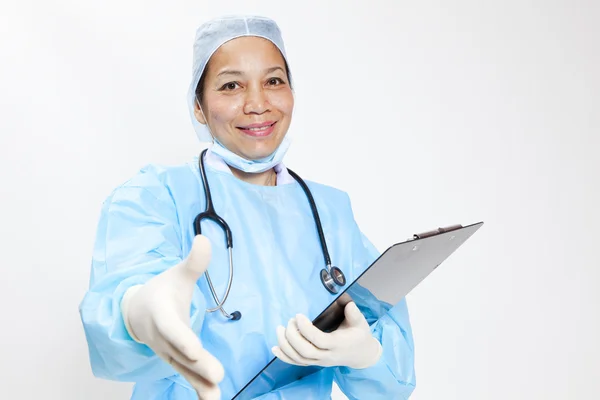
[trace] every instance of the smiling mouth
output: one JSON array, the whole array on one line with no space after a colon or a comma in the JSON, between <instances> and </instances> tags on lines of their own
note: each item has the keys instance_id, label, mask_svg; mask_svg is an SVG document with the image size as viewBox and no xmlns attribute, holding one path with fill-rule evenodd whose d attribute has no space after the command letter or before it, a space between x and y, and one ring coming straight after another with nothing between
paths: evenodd
<instances>
[{"instance_id":1,"label":"smiling mouth","mask_svg":"<svg viewBox=\"0 0 600 400\"><path fill-rule=\"evenodd\" d=\"M250 136L257 137L262 137L270 135L273 131L275 125L277 121L273 122L269 122L260 124L253 124L249 126L241 127L236 127L241 131Z\"/></svg>"}]
</instances>

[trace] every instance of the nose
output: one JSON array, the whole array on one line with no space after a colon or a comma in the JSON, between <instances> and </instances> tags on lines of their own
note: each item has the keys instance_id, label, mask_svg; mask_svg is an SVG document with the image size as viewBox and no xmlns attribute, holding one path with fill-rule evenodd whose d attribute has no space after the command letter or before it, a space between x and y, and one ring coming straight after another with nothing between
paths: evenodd
<instances>
[{"instance_id":1,"label":"nose","mask_svg":"<svg viewBox=\"0 0 600 400\"><path fill-rule=\"evenodd\" d=\"M263 87L250 87L247 92L244 107L244 113L249 114L262 114L268 111L270 111L271 105L269 101L268 96Z\"/></svg>"}]
</instances>

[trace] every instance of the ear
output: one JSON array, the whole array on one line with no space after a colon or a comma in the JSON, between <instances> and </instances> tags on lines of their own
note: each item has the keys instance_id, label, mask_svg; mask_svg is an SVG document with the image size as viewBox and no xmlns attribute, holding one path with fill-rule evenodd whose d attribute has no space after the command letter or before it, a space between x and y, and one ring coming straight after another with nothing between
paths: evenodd
<instances>
[{"instance_id":1,"label":"ear","mask_svg":"<svg viewBox=\"0 0 600 400\"><path fill-rule=\"evenodd\" d=\"M200 124L206 125L207 122L203 112L200 107L197 99L195 99L194 104L194 114L197 120Z\"/></svg>"}]
</instances>

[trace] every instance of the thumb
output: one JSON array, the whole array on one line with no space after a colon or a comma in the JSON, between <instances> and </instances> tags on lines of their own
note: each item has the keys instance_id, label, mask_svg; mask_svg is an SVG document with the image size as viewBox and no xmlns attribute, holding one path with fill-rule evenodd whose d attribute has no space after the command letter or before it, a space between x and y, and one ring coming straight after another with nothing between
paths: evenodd
<instances>
[{"instance_id":1,"label":"thumb","mask_svg":"<svg viewBox=\"0 0 600 400\"><path fill-rule=\"evenodd\" d=\"M181 267L186 276L187 277L195 282L202 276L208 267L211 257L211 244L208 238L202 235L197 235L193 240L192 246L189 254L185 260L181 263Z\"/></svg>"},{"instance_id":2,"label":"thumb","mask_svg":"<svg viewBox=\"0 0 600 400\"><path fill-rule=\"evenodd\" d=\"M347 303L344 309L345 319L349 326L358 326L366 322L366 320L354 301Z\"/></svg>"}]
</instances>

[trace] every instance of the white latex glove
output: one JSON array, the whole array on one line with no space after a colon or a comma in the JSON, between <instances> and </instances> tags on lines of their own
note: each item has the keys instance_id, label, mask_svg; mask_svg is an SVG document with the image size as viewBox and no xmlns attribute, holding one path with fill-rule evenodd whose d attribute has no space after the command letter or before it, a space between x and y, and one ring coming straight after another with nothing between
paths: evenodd
<instances>
[{"instance_id":1,"label":"white latex glove","mask_svg":"<svg viewBox=\"0 0 600 400\"><path fill-rule=\"evenodd\" d=\"M190 253L184 261L154 277L144 284L131 287L126 292L121 303L122 313L127 330L133 339L150 347L157 355L168 363L194 387L200 399L221 399L218 384L224 377L224 370L222 365L216 358L203 348L199 339L190 326L190 311L193 293L197 281L207 269L211 255L210 240L199 234L194 239Z\"/></svg>"},{"instance_id":2,"label":"white latex glove","mask_svg":"<svg viewBox=\"0 0 600 400\"><path fill-rule=\"evenodd\" d=\"M354 302L347 296L343 295L337 300L344 309L345 319L337 330L330 333L326 333L315 327L307 317L300 314L290 320L286 329L280 325L277 329L278 345L272 348L273 354L286 363L304 366L313 365L325 367L342 366L358 369L367 368L377 363L382 353L382 347L378 340L372 336L368 323Z\"/></svg>"}]
</instances>

